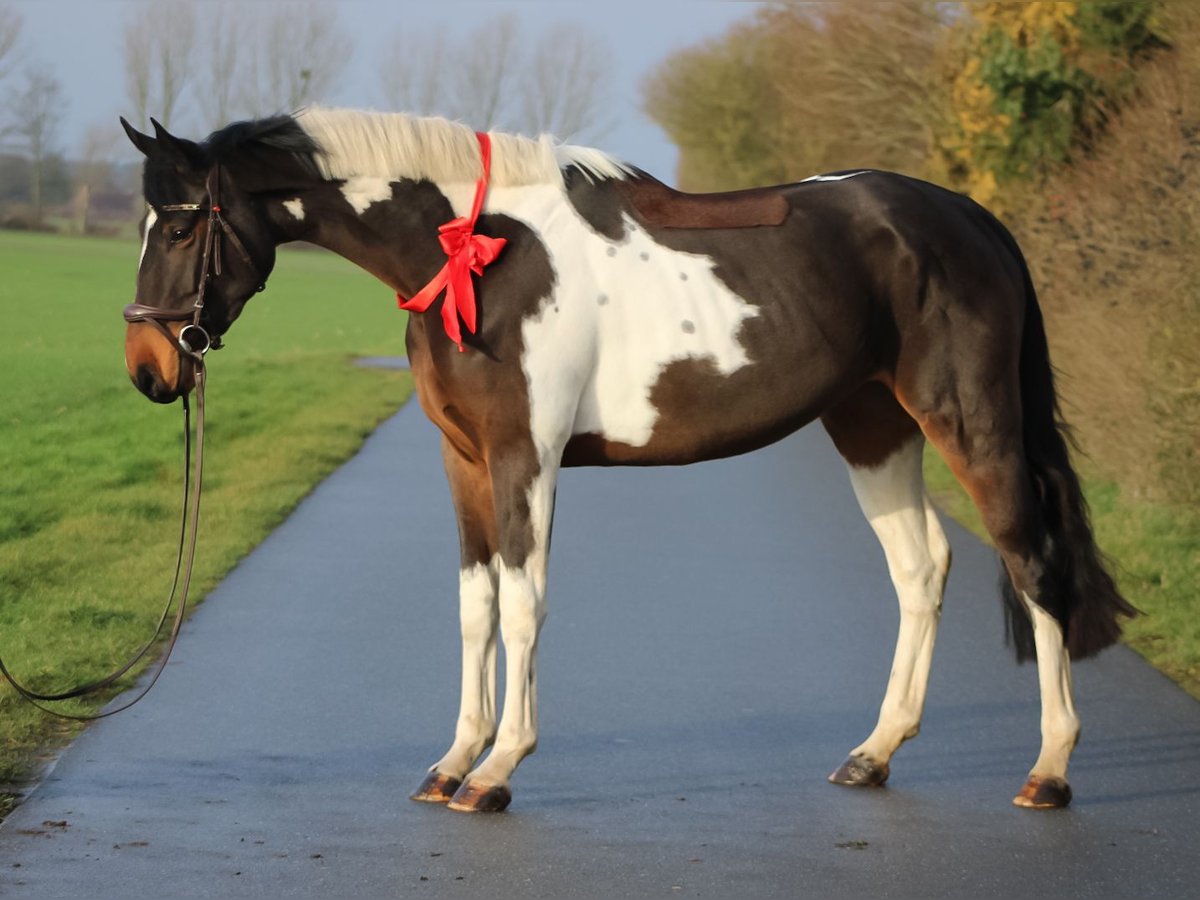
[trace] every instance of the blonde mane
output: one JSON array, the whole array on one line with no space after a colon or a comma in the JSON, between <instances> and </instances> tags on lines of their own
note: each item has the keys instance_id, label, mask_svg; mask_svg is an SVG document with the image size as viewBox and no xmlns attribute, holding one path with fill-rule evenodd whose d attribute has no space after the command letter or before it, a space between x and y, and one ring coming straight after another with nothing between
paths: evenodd
<instances>
[{"instance_id":1,"label":"blonde mane","mask_svg":"<svg viewBox=\"0 0 1200 900\"><path fill-rule=\"evenodd\" d=\"M330 179L365 177L424 179L437 183L473 182L480 176L479 147L474 131L465 125L443 119L358 110L311 107L296 113L295 120L323 150L315 158L323 177ZM557 143L549 134L536 139L502 133L490 133L493 148L491 183L496 187L541 184L562 184L562 170L575 165L593 180L626 178L632 170L600 150Z\"/></svg>"}]
</instances>

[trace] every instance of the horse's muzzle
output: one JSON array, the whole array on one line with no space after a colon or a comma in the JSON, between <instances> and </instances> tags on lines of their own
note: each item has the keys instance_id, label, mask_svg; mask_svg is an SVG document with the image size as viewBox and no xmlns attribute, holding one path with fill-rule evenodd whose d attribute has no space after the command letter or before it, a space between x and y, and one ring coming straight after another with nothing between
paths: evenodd
<instances>
[{"instance_id":1,"label":"horse's muzzle","mask_svg":"<svg viewBox=\"0 0 1200 900\"><path fill-rule=\"evenodd\" d=\"M144 364L138 367L135 373L131 375L131 379L135 385L143 394L156 403L168 404L173 402L180 396L180 392L175 385L167 383L160 378L153 366Z\"/></svg>"}]
</instances>

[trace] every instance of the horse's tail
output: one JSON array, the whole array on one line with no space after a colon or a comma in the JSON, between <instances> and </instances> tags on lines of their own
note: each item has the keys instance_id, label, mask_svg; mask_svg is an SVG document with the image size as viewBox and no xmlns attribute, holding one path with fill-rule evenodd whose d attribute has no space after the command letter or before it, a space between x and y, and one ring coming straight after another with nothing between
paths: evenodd
<instances>
[{"instance_id":1,"label":"horse's tail","mask_svg":"<svg viewBox=\"0 0 1200 900\"><path fill-rule=\"evenodd\" d=\"M1061 415L1043 322L1029 270L1011 235L1005 235L1023 270L1026 309L1019 365L1025 455L1041 517L1041 532L1043 572L1036 601L1062 625L1066 646L1072 659L1086 658L1115 643L1121 635L1121 618L1134 616L1139 612L1119 594L1093 537L1088 506L1070 459L1069 445L1074 446L1073 438ZM1008 635L1015 648L1018 662L1036 657L1031 617L1006 576L1002 580Z\"/></svg>"}]
</instances>

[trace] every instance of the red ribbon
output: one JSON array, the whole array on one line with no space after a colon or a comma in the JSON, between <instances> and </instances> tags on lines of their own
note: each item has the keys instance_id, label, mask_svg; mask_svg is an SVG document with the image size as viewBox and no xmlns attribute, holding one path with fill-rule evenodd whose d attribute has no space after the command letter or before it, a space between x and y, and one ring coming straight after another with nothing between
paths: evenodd
<instances>
[{"instance_id":1,"label":"red ribbon","mask_svg":"<svg viewBox=\"0 0 1200 900\"><path fill-rule=\"evenodd\" d=\"M446 334L457 345L460 352L464 350L458 319L460 315L468 331L474 334L476 330L475 290L471 274L482 275L484 267L496 260L508 240L473 233L487 190L490 173L491 144L488 134L476 132L481 151L483 173L478 182L470 215L453 219L439 227L439 241L449 260L432 280L409 300L397 293L398 304L401 309L424 313L444 289L445 300L442 306L442 319Z\"/></svg>"}]
</instances>

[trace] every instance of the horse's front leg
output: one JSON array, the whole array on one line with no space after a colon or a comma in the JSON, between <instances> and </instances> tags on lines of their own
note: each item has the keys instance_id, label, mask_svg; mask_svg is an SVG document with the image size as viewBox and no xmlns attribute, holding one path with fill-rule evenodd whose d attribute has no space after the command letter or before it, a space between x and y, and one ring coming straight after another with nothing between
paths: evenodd
<instances>
[{"instance_id":1,"label":"horse's front leg","mask_svg":"<svg viewBox=\"0 0 1200 900\"><path fill-rule=\"evenodd\" d=\"M499 546L499 613L506 660L504 705L496 740L486 760L468 775L450 803L450 808L459 811L501 811L511 802L510 778L522 759L535 751L538 736L536 656L538 636L546 614L545 596L547 560L556 482L561 451L530 456L523 452L513 452L491 463Z\"/></svg>"},{"instance_id":2,"label":"horse's front leg","mask_svg":"<svg viewBox=\"0 0 1200 900\"><path fill-rule=\"evenodd\" d=\"M411 799L419 801L441 803L449 802L476 761L493 742L496 731L496 637L498 617L498 561L496 555L495 524L491 478L482 461L465 457L447 441L443 439L443 456L456 512L460 538L461 560L459 585L462 644L462 678L460 706L453 744L444 756L433 766Z\"/></svg>"}]
</instances>

